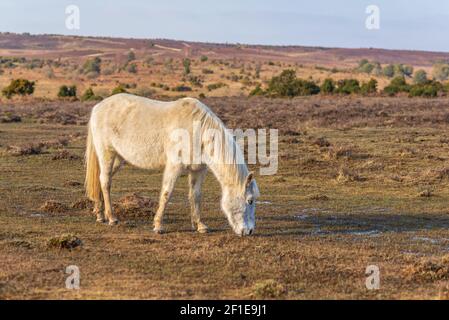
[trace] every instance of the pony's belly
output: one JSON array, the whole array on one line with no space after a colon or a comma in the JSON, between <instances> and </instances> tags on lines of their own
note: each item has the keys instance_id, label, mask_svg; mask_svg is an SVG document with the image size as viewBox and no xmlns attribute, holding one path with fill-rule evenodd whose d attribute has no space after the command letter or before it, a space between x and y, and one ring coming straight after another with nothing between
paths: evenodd
<instances>
[{"instance_id":1,"label":"pony's belly","mask_svg":"<svg viewBox=\"0 0 449 320\"><path fill-rule=\"evenodd\" d=\"M163 168L166 163L166 158L164 150L161 145L153 145L151 146L132 143L127 144L115 146L115 148L120 156L128 163L134 166L144 169L156 169Z\"/></svg>"}]
</instances>

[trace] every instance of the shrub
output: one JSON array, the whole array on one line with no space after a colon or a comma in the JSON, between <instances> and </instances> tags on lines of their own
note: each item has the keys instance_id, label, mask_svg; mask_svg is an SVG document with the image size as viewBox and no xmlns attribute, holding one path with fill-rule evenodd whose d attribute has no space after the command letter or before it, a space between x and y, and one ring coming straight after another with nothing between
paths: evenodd
<instances>
[{"instance_id":1,"label":"shrub","mask_svg":"<svg viewBox=\"0 0 449 320\"><path fill-rule=\"evenodd\" d=\"M175 87L171 90L173 91L180 92L188 92L192 91L192 88L184 85L180 85Z\"/></svg>"},{"instance_id":2,"label":"shrub","mask_svg":"<svg viewBox=\"0 0 449 320\"><path fill-rule=\"evenodd\" d=\"M201 56L200 60L201 62L205 62L208 61L208 57L204 55L202 56Z\"/></svg>"},{"instance_id":3,"label":"shrub","mask_svg":"<svg viewBox=\"0 0 449 320\"><path fill-rule=\"evenodd\" d=\"M12 80L10 84L2 90L2 94L8 99L15 95L25 96L26 95L32 95L34 91L35 87L35 82L24 79L14 79L16 80Z\"/></svg>"},{"instance_id":4,"label":"shrub","mask_svg":"<svg viewBox=\"0 0 449 320\"><path fill-rule=\"evenodd\" d=\"M333 94L335 90L336 86L334 80L329 78L326 78L320 88L322 93L325 94Z\"/></svg>"},{"instance_id":5,"label":"shrub","mask_svg":"<svg viewBox=\"0 0 449 320\"><path fill-rule=\"evenodd\" d=\"M434 76L436 80L443 81L447 80L449 77L449 64L445 63L438 63L433 66L433 76Z\"/></svg>"},{"instance_id":6,"label":"shrub","mask_svg":"<svg viewBox=\"0 0 449 320\"><path fill-rule=\"evenodd\" d=\"M119 85L112 90L111 95L113 95L123 93L128 93L126 89L125 89L123 85L119 84L121 85Z\"/></svg>"},{"instance_id":7,"label":"shrub","mask_svg":"<svg viewBox=\"0 0 449 320\"><path fill-rule=\"evenodd\" d=\"M81 98L82 101L95 101L102 100L102 97L100 96L96 96L92 88L88 88L83 94Z\"/></svg>"},{"instance_id":8,"label":"shrub","mask_svg":"<svg viewBox=\"0 0 449 320\"><path fill-rule=\"evenodd\" d=\"M210 91L216 90L218 89L226 86L226 84L222 83L212 83L214 84L210 84L207 86L207 90Z\"/></svg>"},{"instance_id":9,"label":"shrub","mask_svg":"<svg viewBox=\"0 0 449 320\"><path fill-rule=\"evenodd\" d=\"M405 92L409 92L411 87L407 84L404 76L398 76L400 77L395 77L390 83L389 85L384 88L384 92L391 96L398 94L396 93Z\"/></svg>"},{"instance_id":10,"label":"shrub","mask_svg":"<svg viewBox=\"0 0 449 320\"><path fill-rule=\"evenodd\" d=\"M387 78L391 78L395 75L395 71L394 66L390 64L391 65L388 65L383 68L383 72L384 76L389 77Z\"/></svg>"},{"instance_id":11,"label":"shrub","mask_svg":"<svg viewBox=\"0 0 449 320\"><path fill-rule=\"evenodd\" d=\"M135 60L136 58L134 51L129 51L127 55L127 61L130 62Z\"/></svg>"},{"instance_id":12,"label":"shrub","mask_svg":"<svg viewBox=\"0 0 449 320\"><path fill-rule=\"evenodd\" d=\"M303 80L296 77L296 71L289 69L284 71L278 76L276 76L271 79L267 90L268 94L272 96L283 97L291 97L307 95L312 95L320 93L320 88L312 81Z\"/></svg>"},{"instance_id":13,"label":"shrub","mask_svg":"<svg viewBox=\"0 0 449 320\"><path fill-rule=\"evenodd\" d=\"M98 75L101 71L101 64L102 60L98 57L95 57L95 58L87 60L84 64L82 70L83 73L85 74L94 73Z\"/></svg>"},{"instance_id":14,"label":"shrub","mask_svg":"<svg viewBox=\"0 0 449 320\"><path fill-rule=\"evenodd\" d=\"M137 72L137 65L134 63L132 63L128 65L126 69L129 73L131 73L136 74Z\"/></svg>"},{"instance_id":15,"label":"shrub","mask_svg":"<svg viewBox=\"0 0 449 320\"><path fill-rule=\"evenodd\" d=\"M257 87L253 89L249 94L249 96L261 96L265 94L264 90L262 89L260 84L256 86Z\"/></svg>"},{"instance_id":16,"label":"shrub","mask_svg":"<svg viewBox=\"0 0 449 320\"><path fill-rule=\"evenodd\" d=\"M155 95L155 90L145 87L140 87L135 91L136 95L149 98Z\"/></svg>"},{"instance_id":17,"label":"shrub","mask_svg":"<svg viewBox=\"0 0 449 320\"><path fill-rule=\"evenodd\" d=\"M186 58L186 59L183 60L184 72L185 75L187 75L191 73L191 60Z\"/></svg>"},{"instance_id":18,"label":"shrub","mask_svg":"<svg viewBox=\"0 0 449 320\"><path fill-rule=\"evenodd\" d=\"M416 96L432 98L433 97L437 97L439 92L443 92L444 91L444 87L443 86L440 82L431 80L425 83L412 85L410 89L409 94L410 97L418 97Z\"/></svg>"},{"instance_id":19,"label":"shrub","mask_svg":"<svg viewBox=\"0 0 449 320\"><path fill-rule=\"evenodd\" d=\"M337 88L335 92L341 94L345 94L347 95L352 94L356 94L360 92L360 84L358 80L354 79L343 79L338 81Z\"/></svg>"},{"instance_id":20,"label":"shrub","mask_svg":"<svg viewBox=\"0 0 449 320\"><path fill-rule=\"evenodd\" d=\"M413 80L415 84L423 84L427 83L428 80L426 71L422 70L417 70L414 75L414 79Z\"/></svg>"},{"instance_id":21,"label":"shrub","mask_svg":"<svg viewBox=\"0 0 449 320\"><path fill-rule=\"evenodd\" d=\"M59 89L58 96L60 98L72 97L76 97L77 93L77 88L75 85L71 86L62 85Z\"/></svg>"},{"instance_id":22,"label":"shrub","mask_svg":"<svg viewBox=\"0 0 449 320\"><path fill-rule=\"evenodd\" d=\"M378 84L377 80L373 79L370 79L370 81L363 83L361 87L360 88L360 93L364 95L368 95L377 93L377 88Z\"/></svg>"},{"instance_id":23,"label":"shrub","mask_svg":"<svg viewBox=\"0 0 449 320\"><path fill-rule=\"evenodd\" d=\"M202 70L202 73L205 74L213 74L214 72L214 71L210 69L206 69L206 68Z\"/></svg>"},{"instance_id":24,"label":"shrub","mask_svg":"<svg viewBox=\"0 0 449 320\"><path fill-rule=\"evenodd\" d=\"M190 83L191 84L196 87L200 87L200 88L204 85L202 84L203 80L198 76L190 75L189 77L188 75L188 80Z\"/></svg>"}]
</instances>

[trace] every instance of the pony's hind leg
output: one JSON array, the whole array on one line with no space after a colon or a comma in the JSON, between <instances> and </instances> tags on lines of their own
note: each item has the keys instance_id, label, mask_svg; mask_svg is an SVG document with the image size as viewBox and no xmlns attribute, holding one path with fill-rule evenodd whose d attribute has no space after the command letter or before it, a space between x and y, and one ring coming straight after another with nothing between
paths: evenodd
<instances>
[{"instance_id":1,"label":"pony's hind leg","mask_svg":"<svg viewBox=\"0 0 449 320\"><path fill-rule=\"evenodd\" d=\"M97 202L95 202L93 212L96 215L97 219L96 221L99 223L104 223L107 221L106 220L103 208L103 200ZM114 161L111 176L111 178L120 170L124 163L124 161L121 157L117 156L116 157Z\"/></svg>"},{"instance_id":2,"label":"pony's hind leg","mask_svg":"<svg viewBox=\"0 0 449 320\"><path fill-rule=\"evenodd\" d=\"M163 229L162 225L164 212L172 194L176 181L182 172L182 168L180 166L167 164L164 171L163 180L158 209L154 218L154 232L159 234L163 233Z\"/></svg>"},{"instance_id":3,"label":"pony's hind leg","mask_svg":"<svg viewBox=\"0 0 449 320\"><path fill-rule=\"evenodd\" d=\"M201 190L202 184L205 178L207 173L207 169L204 169L200 171L194 171L190 172L189 177L189 198L191 206L191 214L192 228L200 233L207 233L209 230L207 226L201 221L201 214L200 216L201 208Z\"/></svg>"},{"instance_id":4,"label":"pony's hind leg","mask_svg":"<svg viewBox=\"0 0 449 320\"><path fill-rule=\"evenodd\" d=\"M116 155L110 151L105 151L101 152L98 152L99 163L100 169L100 183L102 191L104 203L104 211L105 215L108 220L110 225L115 225L119 222L117 218L114 214L112 208L112 203L110 194L112 182L113 169L114 163L116 159Z\"/></svg>"}]
</instances>

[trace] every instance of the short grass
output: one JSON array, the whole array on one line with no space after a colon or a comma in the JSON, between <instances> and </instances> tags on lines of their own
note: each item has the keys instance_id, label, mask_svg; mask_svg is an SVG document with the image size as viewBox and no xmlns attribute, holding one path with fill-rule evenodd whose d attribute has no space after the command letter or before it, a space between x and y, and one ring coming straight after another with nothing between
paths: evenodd
<instances>
[{"instance_id":1,"label":"short grass","mask_svg":"<svg viewBox=\"0 0 449 320\"><path fill-rule=\"evenodd\" d=\"M259 99L211 99L206 102L232 127L269 126L281 129L279 171L277 175L257 178L262 194L257 207L257 232L253 237L239 238L232 233L219 207L220 191L217 183L210 174L204 187L203 219L212 229L211 234L201 235L191 232L186 179L181 177L166 214L167 233L163 235L152 234L152 215L123 215L119 227L98 225L88 209L72 208L74 203L83 199L83 162L85 123L91 106L74 103L25 105L20 103L3 108L22 116L22 123L0 123L0 298L7 299L197 299L437 299L447 297L449 274L446 266L449 244L449 165L449 143L444 116L449 110L446 100L420 100L376 98L359 99L347 98L330 101L320 97L282 101ZM157 201L162 173L144 171L127 166L114 178L113 195L114 202L127 194L136 193ZM65 268L77 264L81 273L81 290L73 291L65 289ZM368 265L378 265L381 273L380 290L370 291L365 288L365 271ZM16 156L8 154L8 146L44 143L41 154ZM49 240L72 234L82 241L82 245L67 249L49 246ZM60 203L64 209L56 212L41 208L48 200ZM62 138L70 140L66 147L47 143ZM62 114L75 116L75 124L67 124ZM63 150L78 157L54 157ZM242 116L241 107L250 111Z\"/></svg>"}]
</instances>

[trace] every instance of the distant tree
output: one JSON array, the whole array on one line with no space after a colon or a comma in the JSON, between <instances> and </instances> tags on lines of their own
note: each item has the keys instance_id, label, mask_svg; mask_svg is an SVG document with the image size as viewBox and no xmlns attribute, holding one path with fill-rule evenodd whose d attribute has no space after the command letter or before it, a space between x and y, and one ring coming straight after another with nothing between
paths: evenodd
<instances>
[{"instance_id":1,"label":"distant tree","mask_svg":"<svg viewBox=\"0 0 449 320\"><path fill-rule=\"evenodd\" d=\"M187 58L183 60L184 72L185 75L189 75L191 72L191 60Z\"/></svg>"},{"instance_id":2,"label":"distant tree","mask_svg":"<svg viewBox=\"0 0 449 320\"><path fill-rule=\"evenodd\" d=\"M433 66L433 74L434 78L438 80L443 81L447 80L449 77L449 64L445 63L438 63Z\"/></svg>"},{"instance_id":3,"label":"distant tree","mask_svg":"<svg viewBox=\"0 0 449 320\"><path fill-rule=\"evenodd\" d=\"M322 93L325 94L333 94L336 88L336 85L333 79L327 78L327 80L326 78L320 88Z\"/></svg>"},{"instance_id":4,"label":"distant tree","mask_svg":"<svg viewBox=\"0 0 449 320\"><path fill-rule=\"evenodd\" d=\"M416 84L423 84L427 82L428 81L427 74L425 70L419 69L421 70L417 70L414 75L413 82Z\"/></svg>"},{"instance_id":5,"label":"distant tree","mask_svg":"<svg viewBox=\"0 0 449 320\"><path fill-rule=\"evenodd\" d=\"M350 94L356 94L360 92L360 84L358 80L354 79L343 79L338 81L337 86L336 93L349 95Z\"/></svg>"},{"instance_id":6,"label":"distant tree","mask_svg":"<svg viewBox=\"0 0 449 320\"><path fill-rule=\"evenodd\" d=\"M410 91L410 87L407 83L404 76L398 76L391 80L390 84L384 88L384 92L388 94L389 95L394 95L401 92L408 92Z\"/></svg>"},{"instance_id":7,"label":"distant tree","mask_svg":"<svg viewBox=\"0 0 449 320\"><path fill-rule=\"evenodd\" d=\"M395 70L394 66L390 64L391 65L388 65L383 68L383 72L384 76L389 77L387 78L392 78L395 74Z\"/></svg>"},{"instance_id":8,"label":"distant tree","mask_svg":"<svg viewBox=\"0 0 449 320\"><path fill-rule=\"evenodd\" d=\"M81 100L84 101L93 101L102 100L102 97L100 96L95 95L95 94L92 88L88 88L83 94L81 97Z\"/></svg>"},{"instance_id":9,"label":"distant tree","mask_svg":"<svg viewBox=\"0 0 449 320\"><path fill-rule=\"evenodd\" d=\"M135 60L136 58L136 54L135 56L134 50L133 52L132 50L128 52L127 57L127 61L130 62Z\"/></svg>"},{"instance_id":10,"label":"distant tree","mask_svg":"<svg viewBox=\"0 0 449 320\"><path fill-rule=\"evenodd\" d=\"M208 61L208 57L204 55L202 56L201 56L200 60L201 62L205 62Z\"/></svg>"},{"instance_id":11,"label":"distant tree","mask_svg":"<svg viewBox=\"0 0 449 320\"><path fill-rule=\"evenodd\" d=\"M98 75L101 71L101 64L102 60L98 57L95 57L95 58L87 60L84 64L82 70L84 74L94 73Z\"/></svg>"},{"instance_id":12,"label":"distant tree","mask_svg":"<svg viewBox=\"0 0 449 320\"><path fill-rule=\"evenodd\" d=\"M367 82L365 82L361 85L360 89L360 93L364 95L368 95L377 93L377 88L378 84L377 80L373 79L371 79Z\"/></svg>"},{"instance_id":13,"label":"distant tree","mask_svg":"<svg viewBox=\"0 0 449 320\"><path fill-rule=\"evenodd\" d=\"M75 85L71 86L62 85L59 89L58 93L58 97L60 98L75 97L76 97L77 93L77 88Z\"/></svg>"},{"instance_id":14,"label":"distant tree","mask_svg":"<svg viewBox=\"0 0 449 320\"><path fill-rule=\"evenodd\" d=\"M10 99L12 96L17 95L23 96L28 95L32 95L34 92L35 86L35 82L24 79L16 79L11 81L9 85L7 87L3 88L2 93L6 98Z\"/></svg>"},{"instance_id":15,"label":"distant tree","mask_svg":"<svg viewBox=\"0 0 449 320\"><path fill-rule=\"evenodd\" d=\"M261 96L265 94L265 93L260 84L259 84L248 94L251 96Z\"/></svg>"},{"instance_id":16,"label":"distant tree","mask_svg":"<svg viewBox=\"0 0 449 320\"><path fill-rule=\"evenodd\" d=\"M402 65L402 70L403 74L407 76L407 77L411 77L413 74L414 70L413 66L409 65Z\"/></svg>"}]
</instances>

